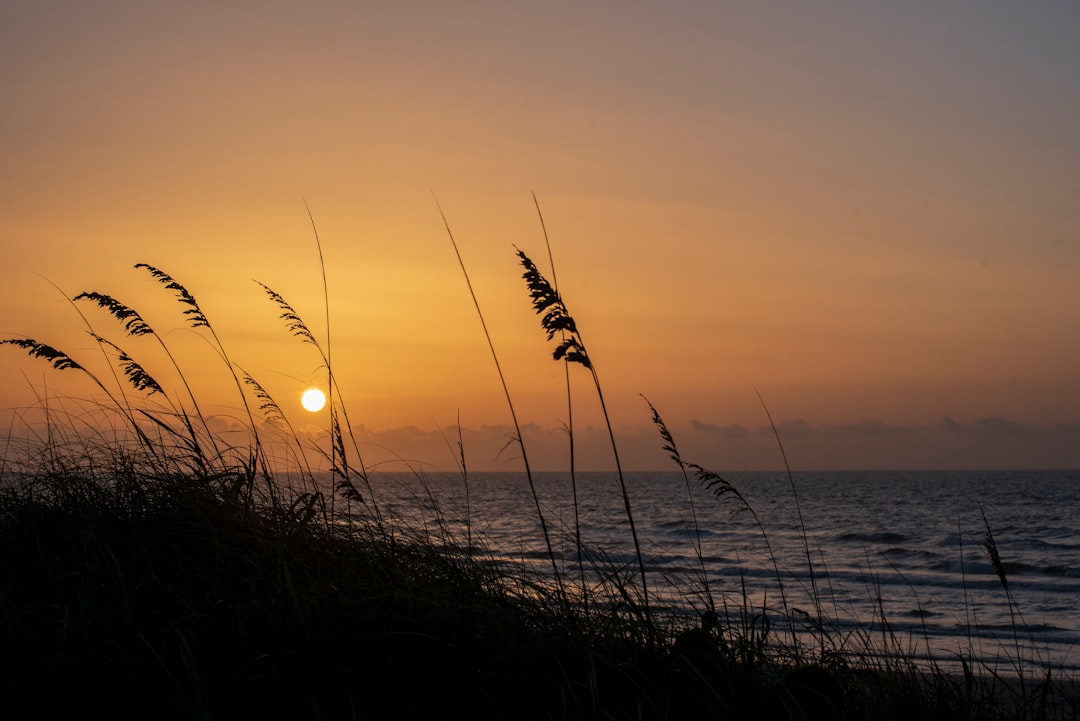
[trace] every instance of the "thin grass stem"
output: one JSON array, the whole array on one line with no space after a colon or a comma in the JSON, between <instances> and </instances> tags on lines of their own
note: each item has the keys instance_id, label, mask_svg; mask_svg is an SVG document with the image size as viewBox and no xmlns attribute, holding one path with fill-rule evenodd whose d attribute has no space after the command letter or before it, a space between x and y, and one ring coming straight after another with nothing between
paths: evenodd
<instances>
[{"instance_id":1,"label":"thin grass stem","mask_svg":"<svg viewBox=\"0 0 1080 721\"><path fill-rule=\"evenodd\" d=\"M570 371L570 361L564 357L563 366L566 390L567 419L566 428L568 440L569 470L571 484L574 519L574 533L577 565L579 570L579 580L584 614L587 618L589 611L589 596L584 564L576 465L576 453L574 427L574 410ZM551 270L553 288L558 292L557 274L549 234L535 191L532 196L541 228ZM565 340L565 331L560 330L560 341Z\"/></svg>"},{"instance_id":2,"label":"thin grass stem","mask_svg":"<svg viewBox=\"0 0 1080 721\"><path fill-rule=\"evenodd\" d=\"M554 552L546 519L543 513L528 457L521 429L506 379L504 374L482 311L458 245L437 197L432 192L433 198L447 233L466 282L467 287L475 308L497 372L515 431L515 440L520 450L525 473L552 569L556 585L566 607L566 612L570 615L569 601Z\"/></svg>"}]
</instances>

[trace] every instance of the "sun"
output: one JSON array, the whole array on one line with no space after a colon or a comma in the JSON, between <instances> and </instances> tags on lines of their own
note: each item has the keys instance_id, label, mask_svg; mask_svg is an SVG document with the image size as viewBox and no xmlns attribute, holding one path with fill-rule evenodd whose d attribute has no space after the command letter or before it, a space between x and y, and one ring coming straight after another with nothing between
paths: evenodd
<instances>
[{"instance_id":1,"label":"sun","mask_svg":"<svg viewBox=\"0 0 1080 721\"><path fill-rule=\"evenodd\" d=\"M301 395L301 403L305 410L312 412L317 412L324 408L326 401L325 395L319 388L309 388Z\"/></svg>"}]
</instances>

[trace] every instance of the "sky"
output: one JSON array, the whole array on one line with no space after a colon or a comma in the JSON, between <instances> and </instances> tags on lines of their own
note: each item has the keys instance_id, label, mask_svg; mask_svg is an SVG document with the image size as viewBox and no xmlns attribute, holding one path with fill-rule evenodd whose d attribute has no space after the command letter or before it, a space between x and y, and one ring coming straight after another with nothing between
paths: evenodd
<instances>
[{"instance_id":1,"label":"sky","mask_svg":"<svg viewBox=\"0 0 1080 721\"><path fill-rule=\"evenodd\" d=\"M572 419L581 468L609 469L613 459L593 379L583 367L571 367L571 415L565 376L530 304L514 248L524 250L552 278L543 229L548 231L558 286L593 360L624 467L671 469L642 395L658 408L686 459L719 470L782 467L770 414L794 469L1080 467L1080 45L1080 7L1072 2L558 2L158 2L0 0L0 337L34 339L55 346L112 381L87 326L121 346L182 400L171 365L150 338L126 338L118 324L97 308L65 300L82 291L104 292L139 310L169 345L206 412L224 426L244 422L237 388L205 332L186 328L181 306L136 263L149 263L176 278L197 298L232 362L261 382L305 439L325 436L326 417L301 410L299 393L325 376L314 348L291 336L256 279L282 295L329 348L341 396L365 454L376 467L402 457L423 468L454 469L459 425L469 468L519 469L505 393L439 207L457 242L536 469L567 468L567 429ZM65 408L73 424L93 425L100 394L88 379L0 346L0 415L9 436L44 406Z\"/></svg>"}]
</instances>

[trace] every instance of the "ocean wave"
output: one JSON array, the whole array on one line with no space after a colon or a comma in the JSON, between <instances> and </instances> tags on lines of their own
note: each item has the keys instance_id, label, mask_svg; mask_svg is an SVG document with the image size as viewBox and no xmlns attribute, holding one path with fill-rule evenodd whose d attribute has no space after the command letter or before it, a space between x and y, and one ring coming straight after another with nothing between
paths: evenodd
<instances>
[{"instance_id":1,"label":"ocean wave","mask_svg":"<svg viewBox=\"0 0 1080 721\"><path fill-rule=\"evenodd\" d=\"M836 536L836 540L846 543L850 543L854 542L861 543L884 544L898 544L908 541L909 537L903 534L889 531L881 531L877 532L847 532Z\"/></svg>"},{"instance_id":2,"label":"ocean wave","mask_svg":"<svg viewBox=\"0 0 1080 721\"><path fill-rule=\"evenodd\" d=\"M936 559L940 555L934 552L916 548L895 547L891 547L881 551L881 554L889 558L898 557L932 558Z\"/></svg>"}]
</instances>

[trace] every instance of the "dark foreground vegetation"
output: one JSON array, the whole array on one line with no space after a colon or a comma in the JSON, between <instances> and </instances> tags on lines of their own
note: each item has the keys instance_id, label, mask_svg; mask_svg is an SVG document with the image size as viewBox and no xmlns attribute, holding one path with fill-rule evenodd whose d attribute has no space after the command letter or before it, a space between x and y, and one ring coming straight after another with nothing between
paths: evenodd
<instances>
[{"instance_id":1,"label":"dark foreground vegetation","mask_svg":"<svg viewBox=\"0 0 1080 721\"><path fill-rule=\"evenodd\" d=\"M774 556L781 597L755 609L745 599L715 599L703 574L692 593L705 600L701 620L667 617L650 599L650 584L613 438L612 451L630 533L631 561L597 563L586 572L576 520L577 559L555 556L519 429L517 439L551 570L542 578L491 561L478 544L424 526L424 519L388 516L379 508L330 365L329 326L320 341L283 297L262 285L290 332L320 355L331 400L324 443L307 449L267 390L231 360L204 311L186 287L156 267L138 265L179 300L187 326L206 337L235 383L249 435L242 442L215 436L167 342L135 310L105 293L80 293L70 301L97 305L123 327L123 340L155 353L173 382L162 382L79 312L109 371L98 371L31 337L0 339L63 372L84 373L95 393L89 412L73 413L46 396L45 422L21 440L10 431L0 464L0 714L4 719L78 717L177 719L775 719L1080 719L1075 689L1044 670L1017 666L1014 678L982 673L974 659L960 659L955 672L916 666L900 648L875 649L858 634L840 646L799 642ZM556 287L519 251L529 295L559 360L586 368L605 407L596 366ZM744 512L754 512L724 478L683 460L661 417L650 404L662 446L683 473ZM986 548L1008 594L1007 580L988 525ZM282 476L269 460L289 459L292 476ZM271 453L269 428L283 441ZM812 632L821 615L801 619ZM687 515L698 525L691 499Z\"/></svg>"},{"instance_id":2,"label":"dark foreground vegetation","mask_svg":"<svg viewBox=\"0 0 1080 721\"><path fill-rule=\"evenodd\" d=\"M950 719L1076 716L1076 706L1060 707L1057 689L1036 684L1023 699L1015 688L964 677L919 674L904 663L861 663L858 655L795 659L779 652L765 630L750 624L710 623L680 634L670 622L646 626L643 615L614 606L570 611L550 592L523 596L496 568L454 550L364 525L327 524L321 511L279 493L265 493L250 473L163 477L144 476L118 459L115 469L62 468L4 491L0 504L0 606L3 656L0 678L5 718L43 718L62 713L127 718L517 718Z\"/></svg>"}]
</instances>

